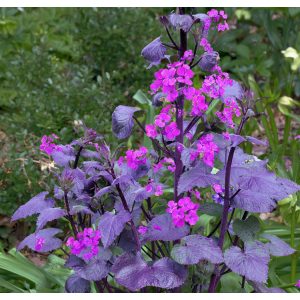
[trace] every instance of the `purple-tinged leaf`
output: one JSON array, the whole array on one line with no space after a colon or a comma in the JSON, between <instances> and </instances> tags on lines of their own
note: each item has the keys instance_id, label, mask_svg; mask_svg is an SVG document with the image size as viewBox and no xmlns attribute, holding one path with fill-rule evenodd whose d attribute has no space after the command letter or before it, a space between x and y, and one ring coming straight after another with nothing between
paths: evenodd
<instances>
[{"instance_id":1,"label":"purple-tinged leaf","mask_svg":"<svg viewBox=\"0 0 300 300\"><path fill-rule=\"evenodd\" d=\"M160 39L160 37L158 37L146 46L143 49L141 53L141 54L150 64L148 68L150 68L153 66L159 65L162 59L166 57L166 53L167 49L166 48L162 43Z\"/></svg>"},{"instance_id":2,"label":"purple-tinged leaf","mask_svg":"<svg viewBox=\"0 0 300 300\"><path fill-rule=\"evenodd\" d=\"M66 261L64 265L65 267L70 268L82 267L86 264L84 260L75 255L71 254Z\"/></svg>"},{"instance_id":3,"label":"purple-tinged leaf","mask_svg":"<svg viewBox=\"0 0 300 300\"><path fill-rule=\"evenodd\" d=\"M44 210L40 213L40 214L37 221L37 229L35 230L39 230L43 228L47 223L47 222L55 220L60 218L66 215L66 211L64 209L60 208L48 208Z\"/></svg>"},{"instance_id":4,"label":"purple-tinged leaf","mask_svg":"<svg viewBox=\"0 0 300 300\"><path fill-rule=\"evenodd\" d=\"M263 243L257 242L253 242L251 243L245 243L245 249L242 251L239 247L235 246L232 247L227 250L224 255L225 264L234 272L242 276L245 276L246 279L249 280L262 283L267 281L268 275L268 265L270 258L268 250Z\"/></svg>"},{"instance_id":5,"label":"purple-tinged leaf","mask_svg":"<svg viewBox=\"0 0 300 300\"><path fill-rule=\"evenodd\" d=\"M173 27L174 26L177 29L182 29L183 31L188 32L191 28L194 22L191 16L189 15L171 14L169 17L169 21Z\"/></svg>"},{"instance_id":6,"label":"purple-tinged leaf","mask_svg":"<svg viewBox=\"0 0 300 300\"><path fill-rule=\"evenodd\" d=\"M271 198L268 194L262 194L262 193L250 190L241 190L234 198L232 201L232 207L237 208L238 208L251 212L258 213L269 212L273 211L276 207L277 206L277 202Z\"/></svg>"},{"instance_id":7,"label":"purple-tinged leaf","mask_svg":"<svg viewBox=\"0 0 300 300\"><path fill-rule=\"evenodd\" d=\"M106 248L110 246L123 230L125 225L131 218L130 213L126 211L122 210L124 211L121 211L117 214L116 215L112 213L108 212L101 216L98 226L99 231L100 229L101 235L101 240L103 244L104 248Z\"/></svg>"},{"instance_id":8,"label":"purple-tinged leaf","mask_svg":"<svg viewBox=\"0 0 300 300\"><path fill-rule=\"evenodd\" d=\"M202 235L190 235L185 237L181 241L181 245L175 245L172 250L171 255L174 260L181 264L190 265L196 264L200 262L198 261L205 260L212 262L210 263L218 264L224 262L223 257L221 249L218 247L217 243L213 239L201 236Z\"/></svg>"},{"instance_id":9,"label":"purple-tinged leaf","mask_svg":"<svg viewBox=\"0 0 300 300\"><path fill-rule=\"evenodd\" d=\"M210 186L215 183L218 183L218 180L215 175L211 174L211 169L207 166L200 162L197 166L187 171L181 175L179 182L178 189L178 193L180 194L184 192L188 191L194 188L195 187L205 187Z\"/></svg>"},{"instance_id":10,"label":"purple-tinged leaf","mask_svg":"<svg viewBox=\"0 0 300 300\"><path fill-rule=\"evenodd\" d=\"M100 154L96 151L89 150L87 149L83 149L80 154L82 157L86 158L90 158L99 159L97 160L101 159L101 158Z\"/></svg>"},{"instance_id":11,"label":"purple-tinged leaf","mask_svg":"<svg viewBox=\"0 0 300 300\"><path fill-rule=\"evenodd\" d=\"M246 136L247 141L248 141L253 144L261 146L268 146L269 144L267 140L260 140L256 138L250 136Z\"/></svg>"},{"instance_id":12,"label":"purple-tinged leaf","mask_svg":"<svg viewBox=\"0 0 300 300\"><path fill-rule=\"evenodd\" d=\"M90 283L89 281L82 278L75 274L72 274L67 280L65 285L65 289L67 293L90 293L91 290Z\"/></svg>"},{"instance_id":13,"label":"purple-tinged leaf","mask_svg":"<svg viewBox=\"0 0 300 300\"><path fill-rule=\"evenodd\" d=\"M136 242L133 234L131 229L127 229L125 228L120 235L120 237L118 241L118 246L124 250L126 252L130 252L136 250Z\"/></svg>"},{"instance_id":14,"label":"purple-tinged leaf","mask_svg":"<svg viewBox=\"0 0 300 300\"><path fill-rule=\"evenodd\" d=\"M52 251L60 247L62 243L62 241L54 236L59 233L61 232L61 230L56 228L47 228L34 233L28 236L18 245L17 250L21 250L26 246L32 250L37 251L35 248L36 248L36 243L39 238L43 239L44 241L43 245L42 245L40 250L37 252L47 252Z\"/></svg>"},{"instance_id":15,"label":"purple-tinged leaf","mask_svg":"<svg viewBox=\"0 0 300 300\"><path fill-rule=\"evenodd\" d=\"M160 215L159 215L155 217L149 222L147 226L148 228L147 232L143 235L143 241L154 241L158 240L167 241L171 241L178 240L185 236L189 233L189 226L186 225L182 227L175 227L171 215L168 213Z\"/></svg>"},{"instance_id":16,"label":"purple-tinged leaf","mask_svg":"<svg viewBox=\"0 0 300 300\"><path fill-rule=\"evenodd\" d=\"M69 166L70 162L75 160L76 153L73 147L69 145L59 145L59 151L55 150L53 151L51 155L54 161L58 166L62 166L65 167Z\"/></svg>"},{"instance_id":17,"label":"purple-tinged leaf","mask_svg":"<svg viewBox=\"0 0 300 300\"><path fill-rule=\"evenodd\" d=\"M13 221L15 221L19 219L25 218L34 214L41 213L44 209L53 207L54 205L54 200L52 199L45 199L48 194L48 192L41 192L26 203L18 208L17 210L13 215L11 219Z\"/></svg>"},{"instance_id":18,"label":"purple-tinged leaf","mask_svg":"<svg viewBox=\"0 0 300 300\"><path fill-rule=\"evenodd\" d=\"M238 82L233 80L233 81L232 85L229 85L225 86L223 96L222 94L221 99L224 103L228 98L232 99L233 98L237 100L241 100L243 98L244 92L242 87Z\"/></svg>"},{"instance_id":19,"label":"purple-tinged leaf","mask_svg":"<svg viewBox=\"0 0 300 300\"><path fill-rule=\"evenodd\" d=\"M133 116L135 112L141 110L138 108L132 107L120 105L121 106L117 106L112 115L112 130L115 136L119 139L123 139L128 137L131 133L132 129L134 125Z\"/></svg>"},{"instance_id":20,"label":"purple-tinged leaf","mask_svg":"<svg viewBox=\"0 0 300 300\"><path fill-rule=\"evenodd\" d=\"M104 195L108 193L112 192L112 188L109 186L102 188L95 193L94 197L98 199L99 198L100 198Z\"/></svg>"},{"instance_id":21,"label":"purple-tinged leaf","mask_svg":"<svg viewBox=\"0 0 300 300\"><path fill-rule=\"evenodd\" d=\"M98 172L104 170L104 168L99 162L95 161L86 161L84 162L83 163L83 169L87 175L93 176L98 175Z\"/></svg>"},{"instance_id":22,"label":"purple-tinged leaf","mask_svg":"<svg viewBox=\"0 0 300 300\"><path fill-rule=\"evenodd\" d=\"M202 71L209 72L217 65L219 58L220 60L219 53L215 51L211 51L213 52L206 52L201 56L201 60L199 61L198 65Z\"/></svg>"},{"instance_id":23,"label":"purple-tinged leaf","mask_svg":"<svg viewBox=\"0 0 300 300\"><path fill-rule=\"evenodd\" d=\"M127 183L131 181L132 180L132 176L125 174L127 175L121 175L121 176L116 178L111 184L113 186L114 186L118 184Z\"/></svg>"},{"instance_id":24,"label":"purple-tinged leaf","mask_svg":"<svg viewBox=\"0 0 300 300\"><path fill-rule=\"evenodd\" d=\"M97 281L102 279L108 275L110 268L108 261L112 255L110 251L109 250L105 250L102 248L100 248L98 257L96 257L91 260L87 263L83 265L80 263L76 263L74 260L74 266L73 264L72 268L76 273L79 276L84 279L92 281Z\"/></svg>"},{"instance_id":25,"label":"purple-tinged leaf","mask_svg":"<svg viewBox=\"0 0 300 300\"><path fill-rule=\"evenodd\" d=\"M268 243L264 245L269 249L271 255L276 256L287 256L293 254L295 251L295 249L291 248L288 244L279 238L273 235L267 234L262 234L261 236L271 242Z\"/></svg>"},{"instance_id":26,"label":"purple-tinged leaf","mask_svg":"<svg viewBox=\"0 0 300 300\"><path fill-rule=\"evenodd\" d=\"M230 145L231 147L235 147L242 143L243 142L247 141L246 140L245 138L239 135L234 134L230 134Z\"/></svg>"},{"instance_id":27,"label":"purple-tinged leaf","mask_svg":"<svg viewBox=\"0 0 300 300\"><path fill-rule=\"evenodd\" d=\"M169 258L164 258L157 261L151 266L147 264L139 254L135 255L130 253L126 253L116 259L111 271L115 274L116 282L132 291L136 291L147 286L153 286L168 289L175 288L182 285L186 279L188 274L186 269Z\"/></svg>"},{"instance_id":28,"label":"purple-tinged leaf","mask_svg":"<svg viewBox=\"0 0 300 300\"><path fill-rule=\"evenodd\" d=\"M285 291L279 288L274 287L270 288L269 288L263 284L256 282L248 281L249 284L254 288L255 292L262 293L286 293Z\"/></svg>"},{"instance_id":29,"label":"purple-tinged leaf","mask_svg":"<svg viewBox=\"0 0 300 300\"><path fill-rule=\"evenodd\" d=\"M72 215L76 215L77 213L81 213L93 215L95 213L89 209L86 205L87 204L81 204L83 205L76 203L75 203L72 201L70 201L70 214Z\"/></svg>"}]
</instances>

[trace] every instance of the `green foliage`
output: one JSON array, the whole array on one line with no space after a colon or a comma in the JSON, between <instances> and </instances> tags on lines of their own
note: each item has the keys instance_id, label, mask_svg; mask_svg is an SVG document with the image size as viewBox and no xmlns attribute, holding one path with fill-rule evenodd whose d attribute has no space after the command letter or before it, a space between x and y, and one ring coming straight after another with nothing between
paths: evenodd
<instances>
[{"instance_id":1,"label":"green foliage","mask_svg":"<svg viewBox=\"0 0 300 300\"><path fill-rule=\"evenodd\" d=\"M70 271L62 266L64 265L64 260L54 255L49 256L46 263L43 267L39 267L34 264L15 249L11 249L7 254L0 251L0 292L22 292L20 293L29 292L64 292L64 285L66 278L70 275Z\"/></svg>"}]
</instances>

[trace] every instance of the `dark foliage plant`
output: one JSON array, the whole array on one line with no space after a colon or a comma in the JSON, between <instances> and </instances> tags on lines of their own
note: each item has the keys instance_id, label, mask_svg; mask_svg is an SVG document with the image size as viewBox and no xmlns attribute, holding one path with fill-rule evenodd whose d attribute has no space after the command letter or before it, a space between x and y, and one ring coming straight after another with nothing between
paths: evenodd
<instances>
[{"instance_id":1,"label":"dark foliage plant","mask_svg":"<svg viewBox=\"0 0 300 300\"><path fill-rule=\"evenodd\" d=\"M132 291L155 292L171 291L206 292L218 292L221 278L230 272L238 275L242 290L250 292L280 292L280 288L268 286L268 266L271 256L288 256L296 251L276 236L261 233L260 222L254 213L271 212L276 208L277 202L300 190L300 186L290 180L278 177L268 170L268 162L246 153L240 148L243 143L266 145L266 141L243 135L243 126L260 115L254 109L255 100L252 91L246 90L218 66L219 56L210 43L210 32L228 31L227 16L224 11L211 10L205 14L188 14L185 8L179 8L175 13L159 18L169 37L169 43L157 37L142 50L142 55L149 63L149 68L166 62L166 67L158 70L150 87L155 108L159 113L155 116L153 124L143 124L138 120L142 109L120 105L112 114L112 127L114 135L121 140L130 137L136 124L147 136L152 146L126 150L123 155L122 146L112 151L101 136L91 129L84 128L84 136L66 145L59 145L55 134L43 137L40 149L52 157L57 168L53 174L57 183L53 190L40 193L18 209L12 217L12 221L38 214L36 231L24 239L18 246L19 251L26 246L34 251L46 253L61 248L68 257L64 266L73 270L65 285L66 292L90 292L94 286L98 292L127 292ZM204 214L214 216L218 219L215 228L209 233L205 233L199 222ZM60 228L45 227L59 219L67 221L68 225ZM199 71L200 86L194 85L195 69ZM179 40L173 36L179 32Z\"/></svg>"}]
</instances>

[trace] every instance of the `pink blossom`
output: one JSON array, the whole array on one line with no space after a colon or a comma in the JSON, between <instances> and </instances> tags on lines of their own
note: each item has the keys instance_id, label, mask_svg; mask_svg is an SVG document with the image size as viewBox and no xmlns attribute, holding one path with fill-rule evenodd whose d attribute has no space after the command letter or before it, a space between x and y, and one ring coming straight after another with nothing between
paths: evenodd
<instances>
[{"instance_id":1,"label":"pink blossom","mask_svg":"<svg viewBox=\"0 0 300 300\"><path fill-rule=\"evenodd\" d=\"M126 156L125 156L127 163L128 167L134 170L135 170L141 165L145 164L146 162L146 155L148 151L146 147L141 147L140 149L133 151L135 150L127 150L126 152Z\"/></svg>"},{"instance_id":2,"label":"pink blossom","mask_svg":"<svg viewBox=\"0 0 300 300\"><path fill-rule=\"evenodd\" d=\"M170 124L165 127L164 135L165 135L168 140L174 140L179 134L180 136L180 131L177 127L177 126L176 122L171 122Z\"/></svg>"},{"instance_id":3,"label":"pink blossom","mask_svg":"<svg viewBox=\"0 0 300 300\"><path fill-rule=\"evenodd\" d=\"M66 244L70 249L72 254L82 257L86 260L89 260L98 254L99 249L98 246L101 235L99 230L93 230L93 228L85 228L83 232L79 232L77 235L77 240L73 237L69 237L66 243Z\"/></svg>"},{"instance_id":4,"label":"pink blossom","mask_svg":"<svg viewBox=\"0 0 300 300\"><path fill-rule=\"evenodd\" d=\"M300 288L300 278L295 285L295 287L296 287Z\"/></svg>"},{"instance_id":5,"label":"pink blossom","mask_svg":"<svg viewBox=\"0 0 300 300\"><path fill-rule=\"evenodd\" d=\"M192 226L196 224L199 218L195 210L190 210L185 216L185 220L188 224Z\"/></svg>"},{"instance_id":6,"label":"pink blossom","mask_svg":"<svg viewBox=\"0 0 300 300\"><path fill-rule=\"evenodd\" d=\"M44 135L41 140L40 150L44 152L49 155L50 155L54 152L52 151L61 151L61 148L55 144L53 143L54 139L58 139L57 135L53 134L50 136L48 136Z\"/></svg>"},{"instance_id":7,"label":"pink blossom","mask_svg":"<svg viewBox=\"0 0 300 300\"><path fill-rule=\"evenodd\" d=\"M217 184L213 184L213 188L216 193L222 193L223 191L221 185Z\"/></svg>"},{"instance_id":8,"label":"pink blossom","mask_svg":"<svg viewBox=\"0 0 300 300\"><path fill-rule=\"evenodd\" d=\"M151 138L156 138L158 134L156 130L156 129L155 125L151 124L147 124L145 128L146 131L146 135Z\"/></svg>"},{"instance_id":9,"label":"pink blossom","mask_svg":"<svg viewBox=\"0 0 300 300\"><path fill-rule=\"evenodd\" d=\"M154 224L153 227L154 231L155 230L161 231L163 229L158 225Z\"/></svg>"},{"instance_id":10,"label":"pink blossom","mask_svg":"<svg viewBox=\"0 0 300 300\"><path fill-rule=\"evenodd\" d=\"M206 38L202 38L200 42L200 46L202 46L205 51L209 53L213 51L213 49L210 44Z\"/></svg>"},{"instance_id":11,"label":"pink blossom","mask_svg":"<svg viewBox=\"0 0 300 300\"><path fill-rule=\"evenodd\" d=\"M171 213L177 209L177 203L174 201L169 201L168 204L167 212L170 213Z\"/></svg>"},{"instance_id":12,"label":"pink blossom","mask_svg":"<svg viewBox=\"0 0 300 300\"><path fill-rule=\"evenodd\" d=\"M156 187L155 194L154 192L155 196L161 196L163 194L163 190L161 185L157 185Z\"/></svg>"},{"instance_id":13,"label":"pink blossom","mask_svg":"<svg viewBox=\"0 0 300 300\"><path fill-rule=\"evenodd\" d=\"M192 50L189 50L185 51L183 56L182 59L183 60L189 60L187 61L191 60L192 60L192 59L194 55L193 56L193 51Z\"/></svg>"},{"instance_id":14,"label":"pink blossom","mask_svg":"<svg viewBox=\"0 0 300 300\"><path fill-rule=\"evenodd\" d=\"M162 112L160 114L156 116L155 121L155 125L161 128L165 127L166 123L170 122L171 118L171 116L166 113Z\"/></svg>"},{"instance_id":15,"label":"pink blossom","mask_svg":"<svg viewBox=\"0 0 300 300\"><path fill-rule=\"evenodd\" d=\"M216 114L222 122L231 128L234 128L234 124L233 119L234 116L239 117L241 114L240 108L239 107L235 100L229 98L225 100L225 106L222 112L216 112Z\"/></svg>"},{"instance_id":16,"label":"pink blossom","mask_svg":"<svg viewBox=\"0 0 300 300\"><path fill-rule=\"evenodd\" d=\"M138 232L142 235L144 235L146 232L147 234L148 228L145 226L139 226L138 228Z\"/></svg>"},{"instance_id":17,"label":"pink blossom","mask_svg":"<svg viewBox=\"0 0 300 300\"><path fill-rule=\"evenodd\" d=\"M214 163L214 159L215 153L217 153L219 150L218 146L213 142L213 136L212 134L208 134L206 135L201 137L198 142L197 145L197 153L201 155L204 162L206 164L211 167L213 167Z\"/></svg>"},{"instance_id":18,"label":"pink blossom","mask_svg":"<svg viewBox=\"0 0 300 300\"><path fill-rule=\"evenodd\" d=\"M45 239L41 237L37 237L36 239L35 246L35 251L41 251L42 248L45 242Z\"/></svg>"}]
</instances>

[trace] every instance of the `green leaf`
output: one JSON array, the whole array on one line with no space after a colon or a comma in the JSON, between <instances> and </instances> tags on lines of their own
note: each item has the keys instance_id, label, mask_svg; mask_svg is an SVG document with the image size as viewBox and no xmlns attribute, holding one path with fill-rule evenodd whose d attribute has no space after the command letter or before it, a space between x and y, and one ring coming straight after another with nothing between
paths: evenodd
<instances>
[{"instance_id":1,"label":"green leaf","mask_svg":"<svg viewBox=\"0 0 300 300\"><path fill-rule=\"evenodd\" d=\"M233 229L235 233L239 238L245 242L246 241L250 241L255 239L256 235L260 230L260 224L258 220L255 216L251 216L245 220L238 220L238 219L233 222Z\"/></svg>"},{"instance_id":2,"label":"green leaf","mask_svg":"<svg viewBox=\"0 0 300 300\"><path fill-rule=\"evenodd\" d=\"M223 211L223 206L219 204L215 203L205 203L200 206L199 211L203 213L211 216L215 216L218 217L222 215Z\"/></svg>"},{"instance_id":3,"label":"green leaf","mask_svg":"<svg viewBox=\"0 0 300 300\"><path fill-rule=\"evenodd\" d=\"M134 94L133 99L135 100L139 103L143 105L144 104L148 104L152 105L151 99L150 101L147 96L140 90L139 90Z\"/></svg>"}]
</instances>

